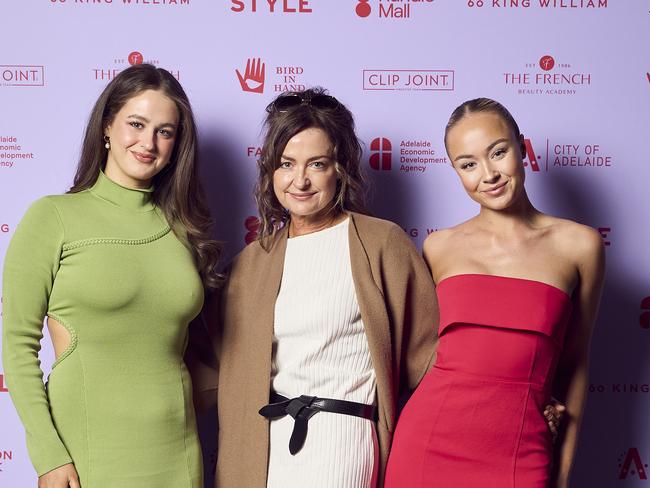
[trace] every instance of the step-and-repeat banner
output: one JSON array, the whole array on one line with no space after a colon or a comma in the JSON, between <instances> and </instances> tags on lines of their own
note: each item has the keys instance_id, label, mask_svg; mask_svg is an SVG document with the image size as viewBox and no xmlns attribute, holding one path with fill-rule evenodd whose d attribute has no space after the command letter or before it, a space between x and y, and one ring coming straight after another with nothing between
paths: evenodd
<instances>
[{"instance_id":1,"label":"step-and-repeat banner","mask_svg":"<svg viewBox=\"0 0 650 488\"><path fill-rule=\"evenodd\" d=\"M230 257L256 236L255 206L251 196L265 107L278 93L321 84L353 111L365 148L364 165L373 182L373 213L399 223L419 247L427 234L470 218L478 208L464 193L444 152L443 131L450 112L462 101L480 96L495 98L510 109L525 134L527 183L532 201L540 210L597 227L607 250L607 277L602 307L593 339L590 390L572 487L650 487L648 464L650 460L650 230L648 142L650 105L650 0L4 0L0 8L0 265L11 236L30 202L42 196L65 192L72 182L83 132L91 107L106 83L128 65L147 61L171 71L185 87L195 110L200 130L203 179L216 221L218 237L226 242ZM0 488L35 488L36 478L27 455L22 427L11 402L0 367ZM46 375L53 358L49 341L44 339L42 359ZM213 422L203 426L205 437L215 437ZM209 470L215 456L208 447L205 457Z\"/></svg>"}]
</instances>

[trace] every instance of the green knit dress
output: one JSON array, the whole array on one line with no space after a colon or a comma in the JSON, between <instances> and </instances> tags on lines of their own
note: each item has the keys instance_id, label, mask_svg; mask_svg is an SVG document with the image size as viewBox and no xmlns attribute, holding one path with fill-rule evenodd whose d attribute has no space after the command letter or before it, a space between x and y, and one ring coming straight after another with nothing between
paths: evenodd
<instances>
[{"instance_id":1,"label":"green knit dress","mask_svg":"<svg viewBox=\"0 0 650 488\"><path fill-rule=\"evenodd\" d=\"M79 193L45 197L35 202L18 225L6 255L3 279L3 365L10 393L25 428L30 456L39 475L72 461L79 474L82 488L202 488L202 461L194 415L190 377L182 358L187 345L188 323L198 314L203 302L203 287L189 250L177 237L162 214L151 202L151 190L134 190L119 186L101 173L93 188ZM61 323L70 332L71 345L56 361L45 387L38 357L44 317L48 316Z\"/></svg>"}]
</instances>

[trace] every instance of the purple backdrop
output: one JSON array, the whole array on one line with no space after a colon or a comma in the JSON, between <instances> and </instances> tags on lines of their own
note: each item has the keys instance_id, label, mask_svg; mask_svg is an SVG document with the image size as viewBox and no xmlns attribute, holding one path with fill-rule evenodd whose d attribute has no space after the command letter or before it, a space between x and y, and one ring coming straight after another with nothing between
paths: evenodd
<instances>
[{"instance_id":1,"label":"purple backdrop","mask_svg":"<svg viewBox=\"0 0 650 488\"><path fill-rule=\"evenodd\" d=\"M607 246L608 269L605 293L592 347L591 389L572 486L585 487L649 487L650 427L647 417L650 407L650 236L647 197L650 169L642 146L648 135L650 77L648 60L650 4L647 0L368 0L6 0L1 7L3 41L0 53L0 263L13 231L30 202L43 195L64 192L71 184L84 128L92 104L109 79L130 64L146 61L170 69L186 88L199 122L204 182L218 226L218 237L228 242L229 257L255 236L254 206L251 193L265 105L282 90L323 85L353 110L366 151L363 161L374 182L374 213L400 223L419 246L428 233L469 218L478 209L465 195L447 161L442 142L443 129L450 111L463 100L480 96L494 97L510 108L528 139L527 182L531 199L541 210L598 227ZM0 488L37 486L25 447L23 430L10 400L0 368ZM51 345L45 340L42 357L47 370L52 361ZM212 419L204 419L204 433L211 437ZM206 463L214 460L208 445Z\"/></svg>"}]
</instances>

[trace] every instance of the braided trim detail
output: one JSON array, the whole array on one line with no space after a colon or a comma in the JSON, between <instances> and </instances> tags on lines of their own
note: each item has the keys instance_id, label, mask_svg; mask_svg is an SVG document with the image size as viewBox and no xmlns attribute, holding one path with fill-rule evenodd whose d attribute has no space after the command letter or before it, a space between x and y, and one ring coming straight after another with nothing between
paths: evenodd
<instances>
[{"instance_id":1,"label":"braided trim detail","mask_svg":"<svg viewBox=\"0 0 650 488\"><path fill-rule=\"evenodd\" d=\"M101 244L116 245L144 245L155 241L165 236L171 231L171 227L167 226L166 228L151 236L139 239L129 239L107 238L93 238L80 240L71 242L62 246L63 252L81 247Z\"/></svg>"}]
</instances>

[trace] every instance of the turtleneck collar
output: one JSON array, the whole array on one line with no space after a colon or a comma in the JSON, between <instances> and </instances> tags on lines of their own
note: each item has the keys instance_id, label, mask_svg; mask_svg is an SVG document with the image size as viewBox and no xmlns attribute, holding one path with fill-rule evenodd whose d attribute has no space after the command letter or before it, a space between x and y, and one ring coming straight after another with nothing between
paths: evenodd
<instances>
[{"instance_id":1,"label":"turtleneck collar","mask_svg":"<svg viewBox=\"0 0 650 488\"><path fill-rule=\"evenodd\" d=\"M90 190L95 195L115 205L126 209L138 211L148 211L154 208L152 201L153 186L147 189L135 189L123 187L110 179L101 170L97 180Z\"/></svg>"}]
</instances>

